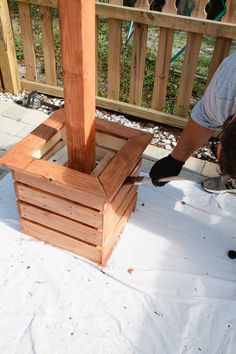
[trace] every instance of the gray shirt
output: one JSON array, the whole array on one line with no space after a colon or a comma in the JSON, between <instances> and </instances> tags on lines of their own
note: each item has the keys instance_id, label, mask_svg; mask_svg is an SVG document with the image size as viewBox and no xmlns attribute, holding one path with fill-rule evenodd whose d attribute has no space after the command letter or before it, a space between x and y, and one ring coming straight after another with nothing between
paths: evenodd
<instances>
[{"instance_id":1,"label":"gray shirt","mask_svg":"<svg viewBox=\"0 0 236 354\"><path fill-rule=\"evenodd\" d=\"M215 129L220 128L228 117L236 113L236 52L227 57L220 65L214 75L204 94L200 100L195 106L192 111L192 119L198 123L203 126L211 129Z\"/></svg>"}]
</instances>

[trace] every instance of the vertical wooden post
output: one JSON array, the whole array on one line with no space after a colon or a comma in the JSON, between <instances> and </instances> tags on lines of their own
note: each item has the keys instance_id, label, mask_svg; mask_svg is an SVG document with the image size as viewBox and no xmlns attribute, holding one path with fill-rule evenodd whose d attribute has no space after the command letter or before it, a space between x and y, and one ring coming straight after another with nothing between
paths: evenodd
<instances>
[{"instance_id":1,"label":"vertical wooden post","mask_svg":"<svg viewBox=\"0 0 236 354\"><path fill-rule=\"evenodd\" d=\"M108 20L109 27L108 38L108 92L107 97L112 99L119 100L120 86L120 68L121 46L121 39L122 23L120 20L112 19L112 18ZM109 0L109 4L119 5L123 5L123 0Z\"/></svg>"},{"instance_id":2,"label":"vertical wooden post","mask_svg":"<svg viewBox=\"0 0 236 354\"><path fill-rule=\"evenodd\" d=\"M7 0L0 0L0 67L2 72L2 76L5 89L10 92L15 94L19 92L21 88L20 83L18 72L17 64L15 47L12 28L10 16L8 6Z\"/></svg>"},{"instance_id":3,"label":"vertical wooden post","mask_svg":"<svg viewBox=\"0 0 236 354\"><path fill-rule=\"evenodd\" d=\"M68 166L73 169L86 173L91 173L94 167L95 159L95 4L94 0L59 0L59 7L61 31L62 52L62 56L64 75L64 90L66 117L67 142L68 152Z\"/></svg>"}]
</instances>

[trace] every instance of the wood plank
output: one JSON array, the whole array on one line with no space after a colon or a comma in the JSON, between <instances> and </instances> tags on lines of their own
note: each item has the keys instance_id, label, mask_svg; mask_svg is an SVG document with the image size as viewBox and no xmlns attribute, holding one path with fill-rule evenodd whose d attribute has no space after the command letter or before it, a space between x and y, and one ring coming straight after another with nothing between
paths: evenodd
<instances>
[{"instance_id":1,"label":"wood plank","mask_svg":"<svg viewBox=\"0 0 236 354\"><path fill-rule=\"evenodd\" d=\"M85 173L91 173L95 165L95 5L94 0L70 0L70 7L67 0L59 0L59 6L61 37L62 57L64 76L63 74L66 116L67 137L68 157L68 166Z\"/></svg>"},{"instance_id":2,"label":"wood plank","mask_svg":"<svg viewBox=\"0 0 236 354\"><path fill-rule=\"evenodd\" d=\"M54 46L53 29L52 25L51 10L49 7L41 6L39 8L42 39L42 45L44 60L44 66L46 83L52 85L57 85L57 81L56 64Z\"/></svg>"},{"instance_id":3,"label":"wood plank","mask_svg":"<svg viewBox=\"0 0 236 354\"><path fill-rule=\"evenodd\" d=\"M8 7L8 0L1 0L0 5L0 34L1 32L0 41L0 64L1 72L5 90L13 94L15 94L19 92L21 88L16 57L16 53L13 33L12 29L11 20Z\"/></svg>"},{"instance_id":4,"label":"wood plank","mask_svg":"<svg viewBox=\"0 0 236 354\"><path fill-rule=\"evenodd\" d=\"M16 0L19 2L24 3L37 5L41 6L45 6L55 8L59 7L58 6L58 0Z\"/></svg>"},{"instance_id":5,"label":"wood plank","mask_svg":"<svg viewBox=\"0 0 236 354\"><path fill-rule=\"evenodd\" d=\"M24 62L26 70L26 76L25 76L27 80L37 81L36 57L35 55L34 42L32 28L32 23L30 9L30 5L28 4L19 2L18 5L19 14L22 39L24 58Z\"/></svg>"},{"instance_id":6,"label":"wood plank","mask_svg":"<svg viewBox=\"0 0 236 354\"><path fill-rule=\"evenodd\" d=\"M127 175L128 177L140 159L142 154L146 147L152 139L152 134L139 136L135 138L130 138L123 148L118 152L106 169L99 177L99 179L109 198L111 200L120 188Z\"/></svg>"},{"instance_id":7,"label":"wood plank","mask_svg":"<svg viewBox=\"0 0 236 354\"><path fill-rule=\"evenodd\" d=\"M174 30L164 28L160 28L159 40L158 51L157 61L156 65L154 83L152 99L152 103L151 108L162 111L163 110L166 98L167 87L169 75L170 63L171 56L174 36Z\"/></svg>"},{"instance_id":8,"label":"wood plank","mask_svg":"<svg viewBox=\"0 0 236 354\"><path fill-rule=\"evenodd\" d=\"M110 162L115 155L115 153L111 151L110 151L106 153L106 154L101 161L100 161L92 172L91 175L98 177L104 170Z\"/></svg>"},{"instance_id":9,"label":"wood plank","mask_svg":"<svg viewBox=\"0 0 236 354\"><path fill-rule=\"evenodd\" d=\"M27 174L27 172L15 171L15 177L16 181L17 181L30 186L47 192L61 197L84 205L98 210L103 210L104 206L107 201L107 199L98 196L81 190L75 186L71 185L65 181L62 183L52 183L47 177L34 175L32 174Z\"/></svg>"},{"instance_id":10,"label":"wood plank","mask_svg":"<svg viewBox=\"0 0 236 354\"><path fill-rule=\"evenodd\" d=\"M115 5L109 5L102 3L96 3L96 14L99 16L109 18L120 19L124 21L132 21L145 24L152 25L156 25L160 27L169 28L176 30L184 30L188 32L198 33L211 36L216 36L228 38L236 38L236 25L231 24L227 23L220 23L215 21L204 19L185 16L175 15L160 12L152 11L148 11L135 8L127 7L119 7Z\"/></svg>"},{"instance_id":11,"label":"wood plank","mask_svg":"<svg viewBox=\"0 0 236 354\"><path fill-rule=\"evenodd\" d=\"M129 186L129 187L125 196L123 196L123 200L121 200L121 204L119 206L116 210L112 208L107 208L107 209L104 214L104 226L103 230L104 240L108 240L110 233L114 230L116 226L119 222L128 206L135 196L136 196L137 192L137 186Z\"/></svg>"},{"instance_id":12,"label":"wood plank","mask_svg":"<svg viewBox=\"0 0 236 354\"><path fill-rule=\"evenodd\" d=\"M148 30L148 26L144 24L136 23L135 21L134 25L133 40L131 67L130 93L129 102L132 104L141 105L143 84L144 78L145 63L146 55L147 40ZM146 10L149 10L150 6L147 1L139 1L135 7Z\"/></svg>"},{"instance_id":13,"label":"wood plank","mask_svg":"<svg viewBox=\"0 0 236 354\"><path fill-rule=\"evenodd\" d=\"M129 138L134 137L138 135L142 135L146 133L145 132L140 130L125 126L118 123L112 122L98 118L96 118L96 132L100 132L117 137L128 140ZM111 101L114 102L118 102L116 101Z\"/></svg>"},{"instance_id":14,"label":"wood plank","mask_svg":"<svg viewBox=\"0 0 236 354\"><path fill-rule=\"evenodd\" d=\"M65 234L56 231L45 227L36 223L31 222L22 218L21 217L20 222L22 232L35 238L39 240L55 246L69 251L74 253L78 255L89 259L100 264L102 261L102 248L82 242L77 239Z\"/></svg>"},{"instance_id":15,"label":"wood plank","mask_svg":"<svg viewBox=\"0 0 236 354\"><path fill-rule=\"evenodd\" d=\"M107 99L105 98L97 97L96 101L98 106L105 109L109 109L113 111L119 112L123 114L128 114L137 117L169 125L175 127L183 128L187 122L186 118L155 110L127 103L114 100Z\"/></svg>"},{"instance_id":16,"label":"wood plank","mask_svg":"<svg viewBox=\"0 0 236 354\"><path fill-rule=\"evenodd\" d=\"M102 108L107 109L124 114L128 114L136 117L146 119L152 121L169 125L175 127L184 128L187 121L186 118L181 117L176 115L172 115L164 112L135 105L115 100L113 100L96 96L96 106ZM63 91L61 88L57 88L53 86L47 85L40 83L36 83L25 80L21 80L22 87L26 89L32 90L36 90L40 92L58 97L63 97Z\"/></svg>"},{"instance_id":17,"label":"wood plank","mask_svg":"<svg viewBox=\"0 0 236 354\"><path fill-rule=\"evenodd\" d=\"M188 33L187 36L187 41L182 71L179 87L176 105L176 114L178 115L187 117L190 105L192 94L194 80L202 41L202 34ZM206 17L205 7L209 0L196 0L194 10L192 14L193 17L201 18Z\"/></svg>"},{"instance_id":18,"label":"wood plank","mask_svg":"<svg viewBox=\"0 0 236 354\"><path fill-rule=\"evenodd\" d=\"M87 174L77 171L67 167L56 165L52 162L41 160L34 160L27 168L25 172L40 177L41 179L48 180L50 184L54 184L64 186L67 188L72 188L83 191L88 193L88 199L90 193L93 198L97 197L106 198L106 195L99 181L95 176L91 176Z\"/></svg>"},{"instance_id":19,"label":"wood plank","mask_svg":"<svg viewBox=\"0 0 236 354\"><path fill-rule=\"evenodd\" d=\"M48 152L50 152L53 147L60 142L62 147L66 144L65 129L65 127L60 130L54 135L40 148L33 153L32 156L39 159L41 158L46 159L48 159L44 157L46 156Z\"/></svg>"},{"instance_id":20,"label":"wood plank","mask_svg":"<svg viewBox=\"0 0 236 354\"><path fill-rule=\"evenodd\" d=\"M103 247L102 256L102 266L106 266L108 260L111 255L112 252L123 229L127 222L130 215L134 209L136 205L137 199L137 197L134 197L130 204L121 218L115 229L107 240L107 244Z\"/></svg>"},{"instance_id":21,"label":"wood plank","mask_svg":"<svg viewBox=\"0 0 236 354\"><path fill-rule=\"evenodd\" d=\"M103 226L103 217L102 213L96 210L87 207L82 205L51 194L45 192L20 183L15 183L17 198L21 201L31 204L38 207L66 217L101 230Z\"/></svg>"},{"instance_id":22,"label":"wood plank","mask_svg":"<svg viewBox=\"0 0 236 354\"><path fill-rule=\"evenodd\" d=\"M22 217L28 220L32 221L41 225L63 233L65 233L80 240L85 241L91 244L100 245L100 247L103 243L102 231L91 227L89 227L83 224L53 213L47 210L39 208L23 202L18 202Z\"/></svg>"},{"instance_id":23,"label":"wood plank","mask_svg":"<svg viewBox=\"0 0 236 354\"><path fill-rule=\"evenodd\" d=\"M159 38L157 58L155 73L153 92L152 99L152 103L151 108L162 111L165 103L169 74L171 56L174 37L174 29L168 29L161 27L159 34ZM175 3L171 0L166 0L164 7L162 8L162 12L166 13L177 14L177 9Z\"/></svg>"},{"instance_id":24,"label":"wood plank","mask_svg":"<svg viewBox=\"0 0 236 354\"><path fill-rule=\"evenodd\" d=\"M125 144L128 141L123 139L122 139L109 135L104 134L99 132L97 132L96 135L96 142L97 146L106 147L104 148L109 148L116 151L120 150Z\"/></svg>"},{"instance_id":25,"label":"wood plank","mask_svg":"<svg viewBox=\"0 0 236 354\"><path fill-rule=\"evenodd\" d=\"M32 156L35 152L43 148L43 147L64 125L64 110L62 109L55 112L51 117L46 120L23 139L15 146L9 151L0 158L0 164L8 168L17 169L26 169L30 162L34 161L34 158Z\"/></svg>"},{"instance_id":26,"label":"wood plank","mask_svg":"<svg viewBox=\"0 0 236 354\"><path fill-rule=\"evenodd\" d=\"M120 69L121 59L121 44L122 36L121 38L122 30L122 21L114 19L109 19L108 22L108 82L107 97L113 99L119 99L120 89L120 73L121 67ZM123 0L110 0L109 3L116 5L123 5Z\"/></svg>"}]
</instances>

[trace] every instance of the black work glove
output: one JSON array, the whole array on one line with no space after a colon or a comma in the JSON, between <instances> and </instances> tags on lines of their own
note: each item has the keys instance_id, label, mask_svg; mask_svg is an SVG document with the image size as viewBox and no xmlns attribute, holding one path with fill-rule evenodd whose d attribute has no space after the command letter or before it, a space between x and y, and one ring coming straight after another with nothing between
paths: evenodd
<instances>
[{"instance_id":1,"label":"black work glove","mask_svg":"<svg viewBox=\"0 0 236 354\"><path fill-rule=\"evenodd\" d=\"M171 154L166 157L159 160L153 165L150 171L149 176L151 177L153 185L156 186L162 186L166 184L168 182L159 182L157 181L161 178L173 176L177 176L180 172L185 162L177 160L171 156Z\"/></svg>"}]
</instances>

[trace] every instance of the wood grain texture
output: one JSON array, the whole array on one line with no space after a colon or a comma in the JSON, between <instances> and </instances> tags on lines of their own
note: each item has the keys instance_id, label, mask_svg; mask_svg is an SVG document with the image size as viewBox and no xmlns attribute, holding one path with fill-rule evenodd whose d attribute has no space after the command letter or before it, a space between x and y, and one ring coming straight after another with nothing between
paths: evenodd
<instances>
[{"instance_id":1,"label":"wood grain texture","mask_svg":"<svg viewBox=\"0 0 236 354\"><path fill-rule=\"evenodd\" d=\"M40 19L42 36L42 45L44 60L45 80L47 84L55 85L56 87L57 83L56 63L55 56L54 45L53 30L52 23L51 10L49 7L41 6L39 8L40 15Z\"/></svg>"},{"instance_id":2,"label":"wood grain texture","mask_svg":"<svg viewBox=\"0 0 236 354\"><path fill-rule=\"evenodd\" d=\"M24 58L24 62L26 70L26 74L25 79L33 81L37 81L36 59L34 46L34 42L32 28L32 22L31 17L30 8L29 4L19 2L18 5L19 14L22 39Z\"/></svg>"},{"instance_id":3,"label":"wood grain texture","mask_svg":"<svg viewBox=\"0 0 236 354\"><path fill-rule=\"evenodd\" d=\"M0 34L1 32L0 41L0 63L1 73L5 89L5 90L14 94L18 93L21 89L17 63L16 57L16 53L14 39L11 22L8 6L8 0L1 0L0 5Z\"/></svg>"},{"instance_id":4,"label":"wood grain texture","mask_svg":"<svg viewBox=\"0 0 236 354\"><path fill-rule=\"evenodd\" d=\"M59 0L60 25L61 33L62 60L63 64L64 75L63 79L64 83L64 89L66 117L68 156L68 166L76 170L86 173L90 173L94 169L95 161L95 4L94 0L71 0L68 7L68 0Z\"/></svg>"},{"instance_id":5,"label":"wood grain texture","mask_svg":"<svg viewBox=\"0 0 236 354\"><path fill-rule=\"evenodd\" d=\"M85 241L91 244L100 245L100 247L103 243L102 231L85 225L57 214L51 212L47 210L39 208L29 204L22 202L18 202L21 214L22 217L28 220L32 221L41 225L63 233L67 234L80 240Z\"/></svg>"},{"instance_id":6,"label":"wood grain texture","mask_svg":"<svg viewBox=\"0 0 236 354\"><path fill-rule=\"evenodd\" d=\"M98 229L102 229L103 225L103 214L96 210L92 209L80 204L65 199L60 197L26 185L19 183L15 183L15 189L17 197L19 200L38 207L66 217L71 219L93 227Z\"/></svg>"},{"instance_id":7,"label":"wood grain texture","mask_svg":"<svg viewBox=\"0 0 236 354\"><path fill-rule=\"evenodd\" d=\"M114 19L109 19L108 22L108 82L107 97L114 99L119 99L120 89L120 72L121 58L120 60L121 52L121 46L122 36L121 38L122 30L122 21ZM110 0L109 3L116 5L123 5L123 0Z\"/></svg>"}]
</instances>

